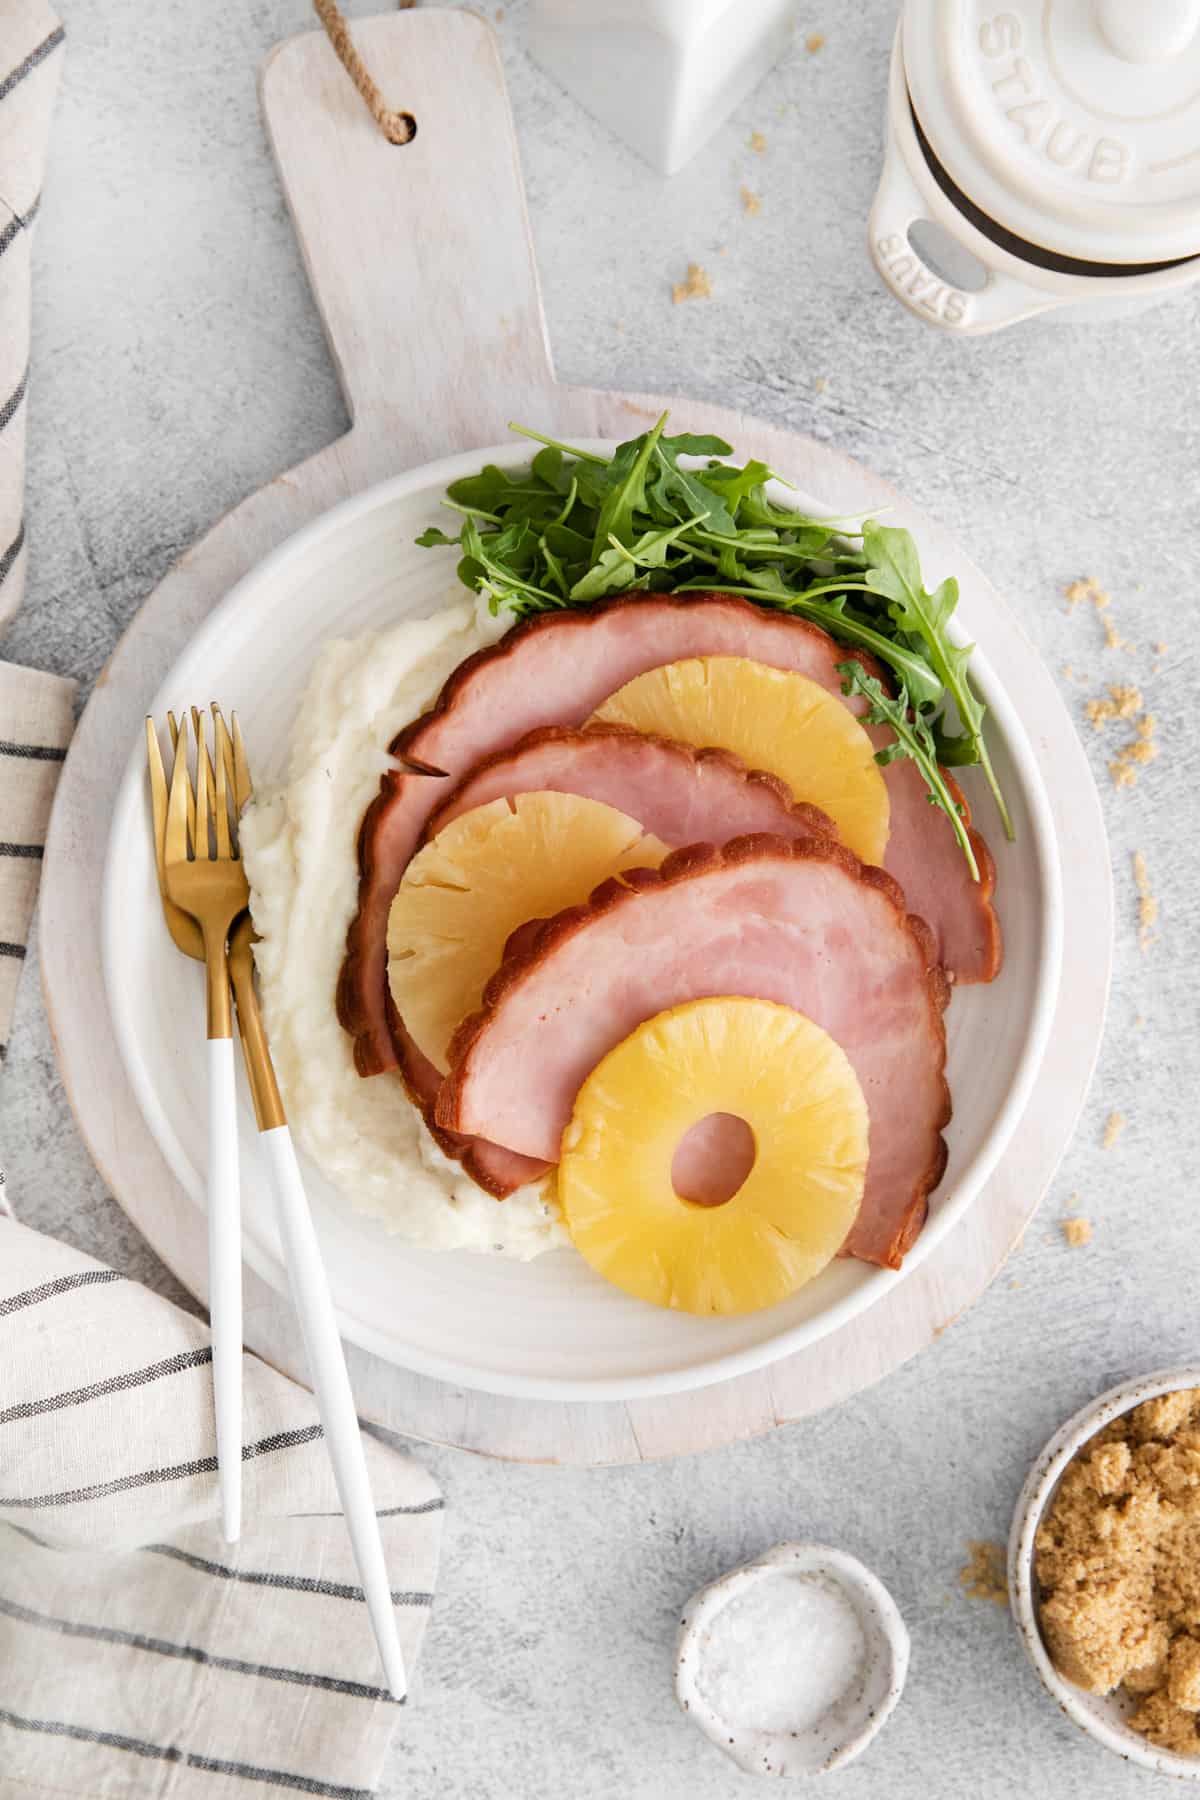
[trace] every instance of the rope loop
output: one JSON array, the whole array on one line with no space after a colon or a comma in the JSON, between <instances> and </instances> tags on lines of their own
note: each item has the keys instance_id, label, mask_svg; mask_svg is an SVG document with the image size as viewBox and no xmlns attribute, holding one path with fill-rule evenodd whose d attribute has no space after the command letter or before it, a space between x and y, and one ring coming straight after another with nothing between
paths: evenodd
<instances>
[{"instance_id":1,"label":"rope loop","mask_svg":"<svg viewBox=\"0 0 1200 1800\"><path fill-rule=\"evenodd\" d=\"M417 132L417 122L411 112L389 108L355 46L348 25L335 0L313 0L314 8L338 58L383 134L392 145L402 146L412 141ZM413 0L402 0L402 4L411 4Z\"/></svg>"}]
</instances>

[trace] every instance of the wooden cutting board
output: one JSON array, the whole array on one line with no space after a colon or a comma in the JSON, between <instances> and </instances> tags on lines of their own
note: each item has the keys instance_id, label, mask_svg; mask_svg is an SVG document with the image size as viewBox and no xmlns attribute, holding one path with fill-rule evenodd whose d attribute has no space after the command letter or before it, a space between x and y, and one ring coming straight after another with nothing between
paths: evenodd
<instances>
[{"instance_id":1,"label":"wooden cutting board","mask_svg":"<svg viewBox=\"0 0 1200 1800\"><path fill-rule=\"evenodd\" d=\"M1056 776L1052 802L1062 855L1067 935L1059 1005L1041 1078L1003 1162L965 1218L923 1266L855 1322L775 1366L697 1392L628 1404L549 1404L457 1390L350 1349L351 1372L362 1415L405 1434L521 1461L597 1465L688 1453L761 1432L846 1398L931 1343L987 1287L1030 1219L1073 1131L1101 1037L1112 945L1112 880L1098 797L1066 709L1016 621L956 545L877 477L812 440L728 411L683 400L563 387L554 381L510 115L496 43L487 25L473 14L435 9L355 22L355 37L386 96L416 113L419 134L411 145L393 148L376 129L320 32L287 41L270 56L262 74L262 105L301 247L354 423L340 440L244 501L179 561L141 608L96 688L65 766L46 852L41 919L42 976L63 1077L83 1135L110 1189L160 1256L194 1294L206 1295L205 1221L172 1178L133 1100L114 1043L101 971L100 893L109 803L149 702L176 656L214 604L275 546L332 504L402 470L455 451L501 442L514 415L569 436L629 437L669 404L676 429L715 431L850 511L887 507L919 533L930 558L965 572L975 619L985 609L993 672L1019 703L1035 751ZM302 1346L287 1305L247 1270L247 1344L296 1379L305 1380Z\"/></svg>"}]
</instances>

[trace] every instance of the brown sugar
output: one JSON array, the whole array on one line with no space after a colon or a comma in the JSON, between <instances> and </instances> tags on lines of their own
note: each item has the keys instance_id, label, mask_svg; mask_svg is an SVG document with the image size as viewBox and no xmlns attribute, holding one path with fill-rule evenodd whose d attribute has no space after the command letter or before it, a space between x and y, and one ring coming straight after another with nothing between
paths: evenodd
<instances>
[{"instance_id":1,"label":"brown sugar","mask_svg":"<svg viewBox=\"0 0 1200 1800\"><path fill-rule=\"evenodd\" d=\"M1102 621L1105 648L1132 651L1136 647L1121 636L1111 615L1111 596L1094 577L1084 577L1071 582L1064 590L1069 609L1074 612L1081 603L1091 604Z\"/></svg>"},{"instance_id":2,"label":"brown sugar","mask_svg":"<svg viewBox=\"0 0 1200 1800\"><path fill-rule=\"evenodd\" d=\"M1093 1231L1091 1220L1084 1216L1072 1216L1061 1221L1061 1229L1068 1248L1084 1248L1091 1240Z\"/></svg>"},{"instance_id":3,"label":"brown sugar","mask_svg":"<svg viewBox=\"0 0 1200 1800\"><path fill-rule=\"evenodd\" d=\"M1124 1114L1115 1111L1110 1113L1106 1119L1102 1143L1103 1149L1108 1150L1115 1148L1128 1122Z\"/></svg>"},{"instance_id":4,"label":"brown sugar","mask_svg":"<svg viewBox=\"0 0 1200 1800\"><path fill-rule=\"evenodd\" d=\"M1180 1390L1146 1402L1114 1421L1081 1449L1069 1465L1036 1539L1036 1575L1040 1593L1040 1622L1050 1656L1062 1674L1088 1692L1104 1694L1121 1687L1136 1705L1127 1723L1165 1749L1200 1756L1200 1389Z\"/></svg>"},{"instance_id":5,"label":"brown sugar","mask_svg":"<svg viewBox=\"0 0 1200 1800\"><path fill-rule=\"evenodd\" d=\"M749 216L756 216L761 212L762 206L761 197L744 184L740 191L741 202L744 212Z\"/></svg>"},{"instance_id":6,"label":"brown sugar","mask_svg":"<svg viewBox=\"0 0 1200 1800\"><path fill-rule=\"evenodd\" d=\"M695 262L688 263L686 279L681 283L674 284L672 290L672 298L674 305L689 300L711 297L712 290L710 278L703 266Z\"/></svg>"},{"instance_id":7,"label":"brown sugar","mask_svg":"<svg viewBox=\"0 0 1200 1800\"><path fill-rule=\"evenodd\" d=\"M825 44L825 36L819 32L812 32L805 38L805 48L810 55L819 53Z\"/></svg>"},{"instance_id":8,"label":"brown sugar","mask_svg":"<svg viewBox=\"0 0 1200 1800\"><path fill-rule=\"evenodd\" d=\"M1159 902L1152 889L1144 852L1139 849L1134 851L1132 860L1135 885L1138 897L1139 947L1145 953L1156 940L1157 935L1155 928L1159 920Z\"/></svg>"},{"instance_id":9,"label":"brown sugar","mask_svg":"<svg viewBox=\"0 0 1200 1800\"><path fill-rule=\"evenodd\" d=\"M747 145L755 154L764 155L768 147L767 138L757 129L752 131Z\"/></svg>"},{"instance_id":10,"label":"brown sugar","mask_svg":"<svg viewBox=\"0 0 1200 1800\"><path fill-rule=\"evenodd\" d=\"M969 1560L959 1571L959 1581L966 1594L972 1598L1007 1605L1008 1597L1004 1546L992 1540L970 1540L967 1545Z\"/></svg>"}]
</instances>

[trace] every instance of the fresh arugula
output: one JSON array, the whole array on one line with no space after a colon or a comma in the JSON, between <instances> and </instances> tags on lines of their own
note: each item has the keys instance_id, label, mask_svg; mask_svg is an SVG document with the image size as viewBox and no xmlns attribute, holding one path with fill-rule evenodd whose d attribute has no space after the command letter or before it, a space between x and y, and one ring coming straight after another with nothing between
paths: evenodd
<instances>
[{"instance_id":1,"label":"fresh arugula","mask_svg":"<svg viewBox=\"0 0 1200 1800\"><path fill-rule=\"evenodd\" d=\"M921 714L910 707L908 695L902 683L895 698L887 694L878 678L868 674L860 662L850 661L836 666L843 678L842 691L847 696L861 696L869 702L864 718L866 724L889 726L894 735L892 741L874 755L876 762L884 766L904 756L916 762L926 782L929 802L942 810L949 818L975 881L980 879L978 865L965 822L940 767L933 733Z\"/></svg>"},{"instance_id":2,"label":"fresh arugula","mask_svg":"<svg viewBox=\"0 0 1200 1800\"><path fill-rule=\"evenodd\" d=\"M777 503L768 489L788 484L763 461L731 462L732 447L716 435L667 434L665 412L649 430L620 445L611 456L575 447L520 425L511 429L540 445L528 466L509 472L491 464L449 486L444 504L462 520L455 536L432 526L416 539L420 545L456 547L461 583L519 618L555 608L584 608L607 596L630 591L686 593L719 589L816 622L842 643L867 651L890 669L897 691L894 697L855 663L846 678L872 705L871 722L891 725L895 739L880 759L908 756L920 766L932 803L947 811L976 880L978 873L969 838L939 765L980 764L1010 838L1013 829L982 734L985 710L969 679L970 651L949 636L959 590L952 579L927 592L911 535L873 520L818 519Z\"/></svg>"}]
</instances>

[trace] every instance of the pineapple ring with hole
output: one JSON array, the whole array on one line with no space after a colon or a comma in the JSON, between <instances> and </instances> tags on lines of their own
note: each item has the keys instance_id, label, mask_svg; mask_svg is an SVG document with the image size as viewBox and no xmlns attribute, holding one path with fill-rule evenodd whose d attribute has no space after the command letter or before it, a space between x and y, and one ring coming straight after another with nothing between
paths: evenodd
<instances>
[{"instance_id":1,"label":"pineapple ring with hole","mask_svg":"<svg viewBox=\"0 0 1200 1800\"><path fill-rule=\"evenodd\" d=\"M775 774L789 786L795 799L815 803L835 822L843 842L867 863L881 864L888 839L890 807L887 789L867 731L839 697L805 676L742 657L712 656L686 659L645 671L607 698L589 721L617 724L675 739L696 748L717 747L738 755L748 766Z\"/></svg>"},{"instance_id":2,"label":"pineapple ring with hole","mask_svg":"<svg viewBox=\"0 0 1200 1800\"><path fill-rule=\"evenodd\" d=\"M493 801L460 815L418 852L407 868L390 909L387 935L389 987L396 1006L419 1050L444 1073L449 1042L459 1024L480 1006L484 987L501 963L506 942L518 926L584 902L602 881L634 867L658 867L669 849L634 819L605 803L574 795L539 790Z\"/></svg>"},{"instance_id":3,"label":"pineapple ring with hole","mask_svg":"<svg viewBox=\"0 0 1200 1800\"><path fill-rule=\"evenodd\" d=\"M694 1000L651 1018L611 1051L585 1080L563 1138L557 1193L574 1245L601 1276L644 1301L697 1314L738 1314L774 1305L796 1292L834 1258L854 1223L862 1199L868 1156L868 1110L855 1072L840 1045L806 1015L772 1002L737 997ZM721 1205L704 1205L680 1198L672 1183L672 1164L679 1141L696 1123L719 1111L745 1119L755 1138L756 1158L740 1189Z\"/></svg>"}]
</instances>

